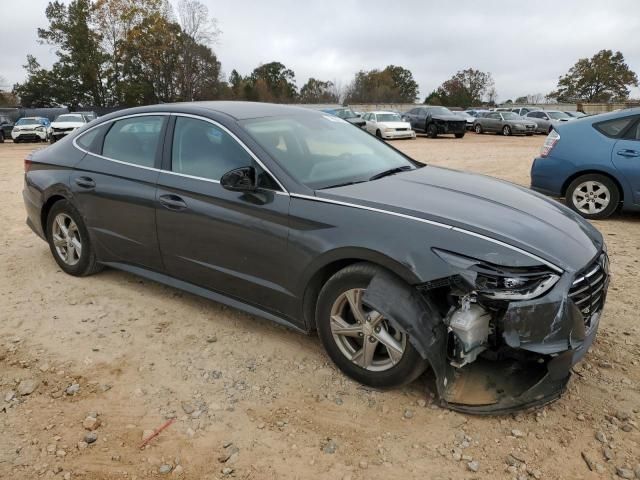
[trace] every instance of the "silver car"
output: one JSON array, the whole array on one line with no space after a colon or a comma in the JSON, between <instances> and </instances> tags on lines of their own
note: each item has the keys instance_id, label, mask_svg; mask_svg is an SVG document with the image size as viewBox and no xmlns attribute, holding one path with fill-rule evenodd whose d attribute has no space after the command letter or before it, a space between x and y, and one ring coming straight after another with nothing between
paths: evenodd
<instances>
[{"instance_id":1,"label":"silver car","mask_svg":"<svg viewBox=\"0 0 640 480\"><path fill-rule=\"evenodd\" d=\"M533 111L528 113L525 118L536 123L536 133L549 134L553 129L553 127L563 122L573 120L573 117L571 117L564 112L555 110L539 110L537 111Z\"/></svg>"},{"instance_id":2,"label":"silver car","mask_svg":"<svg viewBox=\"0 0 640 480\"><path fill-rule=\"evenodd\" d=\"M535 132L536 126L534 122L526 120L512 112L496 111L487 114L482 117L476 118L473 127L474 131L479 134L487 132L500 133L506 136L514 134L522 134L530 136Z\"/></svg>"}]
</instances>

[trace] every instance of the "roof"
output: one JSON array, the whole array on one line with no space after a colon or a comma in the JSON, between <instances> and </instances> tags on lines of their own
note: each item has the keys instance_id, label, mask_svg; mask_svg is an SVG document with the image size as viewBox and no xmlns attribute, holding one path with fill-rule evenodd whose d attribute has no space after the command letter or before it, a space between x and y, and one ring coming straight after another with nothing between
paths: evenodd
<instances>
[{"instance_id":1,"label":"roof","mask_svg":"<svg viewBox=\"0 0 640 480\"><path fill-rule=\"evenodd\" d=\"M394 114L398 115L398 112L392 111L371 111L366 113L381 114Z\"/></svg>"},{"instance_id":2,"label":"roof","mask_svg":"<svg viewBox=\"0 0 640 480\"><path fill-rule=\"evenodd\" d=\"M266 117L304 114L311 115L321 113L316 110L294 106L279 104L256 102L234 101L202 101L200 102L188 102L160 104L141 107L136 107L124 110L119 110L100 118L107 119L127 115L141 113L166 112L174 112L200 114L207 110L213 112L225 114L237 120Z\"/></svg>"}]
</instances>

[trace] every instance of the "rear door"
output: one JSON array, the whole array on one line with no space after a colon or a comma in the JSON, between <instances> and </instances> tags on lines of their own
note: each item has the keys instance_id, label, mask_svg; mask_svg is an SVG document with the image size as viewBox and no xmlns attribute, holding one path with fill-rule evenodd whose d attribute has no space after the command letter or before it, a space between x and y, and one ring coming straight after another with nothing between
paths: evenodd
<instances>
[{"instance_id":1,"label":"rear door","mask_svg":"<svg viewBox=\"0 0 640 480\"><path fill-rule=\"evenodd\" d=\"M633 123L622 133L622 138L615 143L612 153L612 160L616 168L631 186L633 194L634 203L640 204L640 119L636 118Z\"/></svg>"},{"instance_id":2,"label":"rear door","mask_svg":"<svg viewBox=\"0 0 640 480\"><path fill-rule=\"evenodd\" d=\"M141 266L153 270L163 270L156 234L155 209L155 192L162 152L164 133L169 116L160 114L150 114L127 117L100 125L74 140L74 144L87 153L71 174L71 185L74 195L74 202L82 214L101 259L110 262L118 262Z\"/></svg>"},{"instance_id":3,"label":"rear door","mask_svg":"<svg viewBox=\"0 0 640 480\"><path fill-rule=\"evenodd\" d=\"M289 195L261 166L254 156L222 125L209 119L177 115L173 117L165 153L164 169L158 178L157 205L158 238L164 264L170 275L196 285L224 294L278 313L296 303L293 294L285 288L289 273L284 267L287 254ZM218 183L223 174L233 169L252 165L257 168L261 187L257 192L233 192L225 189Z\"/></svg>"}]
</instances>

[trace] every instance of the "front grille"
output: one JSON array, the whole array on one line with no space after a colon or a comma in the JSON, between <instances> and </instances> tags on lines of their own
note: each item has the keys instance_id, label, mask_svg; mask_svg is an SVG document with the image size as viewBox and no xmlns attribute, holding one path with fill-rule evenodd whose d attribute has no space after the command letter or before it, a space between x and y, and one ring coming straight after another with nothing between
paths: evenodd
<instances>
[{"instance_id":1,"label":"front grille","mask_svg":"<svg viewBox=\"0 0 640 480\"><path fill-rule=\"evenodd\" d=\"M64 128L54 127L53 130L57 132L68 132L74 129L72 128L74 127L68 127Z\"/></svg>"},{"instance_id":2,"label":"front grille","mask_svg":"<svg viewBox=\"0 0 640 480\"><path fill-rule=\"evenodd\" d=\"M394 130L399 131L406 131L409 129L407 128L397 128Z\"/></svg>"},{"instance_id":3,"label":"front grille","mask_svg":"<svg viewBox=\"0 0 640 480\"><path fill-rule=\"evenodd\" d=\"M580 310L583 315L587 329L591 327L591 321L594 314L602 310L606 296L608 283L608 258L604 252L598 259L577 275L569 292L569 297Z\"/></svg>"}]
</instances>

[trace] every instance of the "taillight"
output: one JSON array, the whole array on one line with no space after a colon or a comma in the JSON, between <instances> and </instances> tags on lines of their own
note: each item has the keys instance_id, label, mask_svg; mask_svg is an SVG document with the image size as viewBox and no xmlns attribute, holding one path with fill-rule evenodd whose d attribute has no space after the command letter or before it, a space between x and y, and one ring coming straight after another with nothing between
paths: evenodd
<instances>
[{"instance_id":1,"label":"taillight","mask_svg":"<svg viewBox=\"0 0 640 480\"><path fill-rule=\"evenodd\" d=\"M558 142L560 140L560 136L556 130L552 130L547 137L541 149L541 157L547 157Z\"/></svg>"},{"instance_id":2,"label":"taillight","mask_svg":"<svg viewBox=\"0 0 640 480\"><path fill-rule=\"evenodd\" d=\"M24 161L24 169L25 173L29 171L31 168L33 161L27 158L25 158Z\"/></svg>"}]
</instances>

